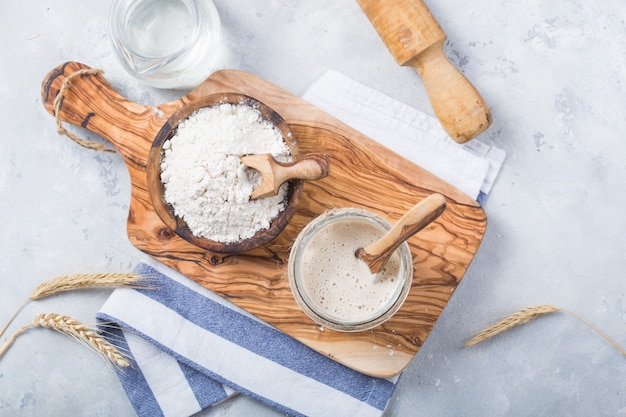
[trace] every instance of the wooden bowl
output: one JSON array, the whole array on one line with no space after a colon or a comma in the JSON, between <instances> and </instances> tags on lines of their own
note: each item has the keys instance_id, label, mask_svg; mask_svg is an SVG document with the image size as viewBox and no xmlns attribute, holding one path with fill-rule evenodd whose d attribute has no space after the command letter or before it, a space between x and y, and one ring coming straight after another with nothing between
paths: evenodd
<instances>
[{"instance_id":1,"label":"wooden bowl","mask_svg":"<svg viewBox=\"0 0 626 417\"><path fill-rule=\"evenodd\" d=\"M201 108L214 106L224 103L246 105L258 110L264 119L274 125L282 133L283 139L289 148L294 161L299 157L299 149L296 141L288 125L282 117L266 105L251 97L237 93L220 93L207 96L186 105L172 115L158 133L151 147L146 169L148 190L154 209L163 222L180 237L197 246L216 253L237 253L253 249L268 243L276 237L286 226L295 213L302 196L303 180L289 180L289 187L286 199L286 206L271 223L269 228L258 231L253 237L234 242L219 242L200 237L194 235L185 221L174 214L174 208L164 200L164 186L161 180L161 163L164 153L162 149L164 143L174 135L180 122L188 117L195 111Z\"/></svg>"}]
</instances>

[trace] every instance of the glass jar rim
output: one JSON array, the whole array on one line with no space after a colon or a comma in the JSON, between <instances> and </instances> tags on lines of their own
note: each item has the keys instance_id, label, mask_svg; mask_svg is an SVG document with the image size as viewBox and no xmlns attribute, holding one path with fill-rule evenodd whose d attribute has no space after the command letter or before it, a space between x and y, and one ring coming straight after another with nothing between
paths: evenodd
<instances>
[{"instance_id":1,"label":"glass jar rim","mask_svg":"<svg viewBox=\"0 0 626 417\"><path fill-rule=\"evenodd\" d=\"M358 220L368 222L385 231L390 229L392 225L387 219L377 214L364 209L356 208L339 208L327 211L311 221L299 234L291 250L288 265L288 277L292 293L297 303L309 318L321 325L337 331L360 331L370 329L381 324L396 313L405 301L412 284L413 273L412 256L407 242L405 242L396 250L400 258L400 269L398 274L401 278L393 295L388 302L383 305L374 313L365 318L357 320L347 320L333 315L317 306L303 289L300 280L298 267L302 251L317 231L332 223L344 220Z\"/></svg>"},{"instance_id":2,"label":"glass jar rim","mask_svg":"<svg viewBox=\"0 0 626 417\"><path fill-rule=\"evenodd\" d=\"M110 35L114 48L118 55L125 58L125 65L130 67L132 62L143 62L142 70L137 71L137 68L129 68L140 74L148 74L153 72L175 60L187 52L191 46L195 43L200 35L201 23L201 13L197 0L181 0L187 7L191 15L193 32L184 44L177 50L166 55L158 56L152 56L146 55L136 50L125 34L122 25L125 19L142 0L113 0L112 4L109 11L109 29Z\"/></svg>"}]
</instances>

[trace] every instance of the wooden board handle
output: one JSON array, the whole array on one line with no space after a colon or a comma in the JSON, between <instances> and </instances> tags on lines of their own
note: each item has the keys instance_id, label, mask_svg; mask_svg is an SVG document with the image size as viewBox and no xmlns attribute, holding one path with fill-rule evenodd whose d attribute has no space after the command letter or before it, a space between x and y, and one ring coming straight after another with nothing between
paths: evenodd
<instances>
[{"instance_id":1,"label":"wooden board handle","mask_svg":"<svg viewBox=\"0 0 626 417\"><path fill-rule=\"evenodd\" d=\"M76 62L67 62L55 68L48 73L42 82L41 91L43 104L49 113L55 117L54 100L63 89L58 117L61 121L82 127L101 136L115 146L126 160L132 160L138 164L145 165L149 148L156 134L167 119L180 105L175 102L157 106L145 106L128 100L116 92L101 74L83 73L84 70L91 70L89 66Z\"/></svg>"}]
</instances>

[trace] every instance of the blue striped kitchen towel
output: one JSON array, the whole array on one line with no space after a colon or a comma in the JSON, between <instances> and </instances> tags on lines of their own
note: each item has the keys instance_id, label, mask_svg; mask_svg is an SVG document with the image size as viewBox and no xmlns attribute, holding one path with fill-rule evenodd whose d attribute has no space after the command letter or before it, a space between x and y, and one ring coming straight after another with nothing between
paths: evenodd
<instances>
[{"instance_id":1,"label":"blue striped kitchen towel","mask_svg":"<svg viewBox=\"0 0 626 417\"><path fill-rule=\"evenodd\" d=\"M341 365L252 316L178 273L159 264L140 263L136 268L137 273L149 278L149 289L116 289L97 313L97 318L107 338L130 355L132 366L115 370L139 417L172 416L190 416L237 393L248 395L289 415L300 416L381 416L394 391L398 377L391 379L372 378Z\"/></svg>"}]
</instances>

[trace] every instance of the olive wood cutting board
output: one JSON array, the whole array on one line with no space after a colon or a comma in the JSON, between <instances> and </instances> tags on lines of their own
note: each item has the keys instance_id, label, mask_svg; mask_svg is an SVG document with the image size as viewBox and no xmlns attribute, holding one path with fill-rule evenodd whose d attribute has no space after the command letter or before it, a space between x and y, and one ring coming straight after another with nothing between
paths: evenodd
<instances>
[{"instance_id":1,"label":"olive wood cutting board","mask_svg":"<svg viewBox=\"0 0 626 417\"><path fill-rule=\"evenodd\" d=\"M101 74L74 76L64 93L58 117L63 121L83 127L101 136L113 144L127 165L132 186L127 227L130 242L140 250L314 349L355 370L377 377L390 377L398 374L408 365L426 339L463 276L480 245L487 223L486 214L478 203L454 187L301 99L269 82L239 70L222 70L215 73L186 96L168 103L152 106L131 102L116 92ZM223 92L234 92L249 95L271 107L288 122L303 154L310 152L326 152L330 162L330 173L325 179L305 184L302 201L292 220L276 239L265 246L235 255L213 253L195 246L179 237L160 220L151 203L146 180L146 165L153 140L170 115L187 103L204 96ZM353 333L335 332L315 324L299 309L290 292L286 266L292 243L305 225L327 209L339 207L362 207L381 214L394 222L418 201L435 192L443 194L447 201L447 209L437 220L409 240L414 264L414 279L409 295L401 309L387 322L371 330ZM68 62L52 70L42 82L42 99L47 110L54 115L54 101L67 77L79 70L90 68L81 63Z\"/></svg>"}]
</instances>

